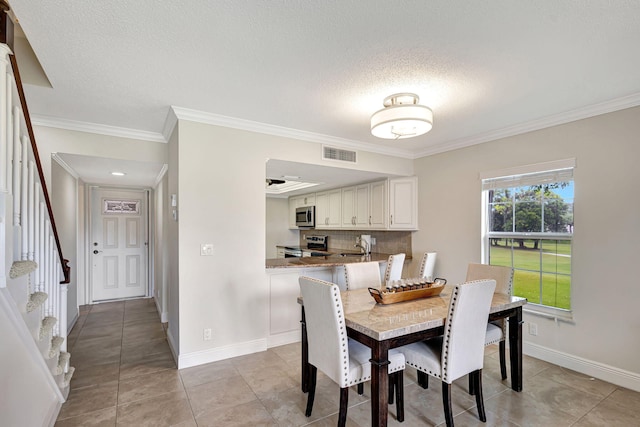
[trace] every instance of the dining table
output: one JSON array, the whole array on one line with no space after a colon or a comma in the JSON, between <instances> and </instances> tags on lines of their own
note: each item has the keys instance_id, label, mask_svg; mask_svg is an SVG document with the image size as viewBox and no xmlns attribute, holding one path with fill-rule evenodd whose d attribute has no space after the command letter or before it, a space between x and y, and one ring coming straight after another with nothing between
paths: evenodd
<instances>
[{"instance_id":1,"label":"dining table","mask_svg":"<svg viewBox=\"0 0 640 427\"><path fill-rule=\"evenodd\" d=\"M348 336L353 339L371 348L371 426L387 426L388 410L388 353L390 349L431 338L443 335L445 322L453 285L446 285L438 295L390 304L376 303L368 289L358 289L340 292ZM522 308L527 302L526 298L495 293L492 300L488 321L507 318L510 359L511 387L516 392L522 391ZM308 392L309 380L308 345L304 309L304 302L300 296L297 301L301 304L301 336L302 392Z\"/></svg>"}]
</instances>

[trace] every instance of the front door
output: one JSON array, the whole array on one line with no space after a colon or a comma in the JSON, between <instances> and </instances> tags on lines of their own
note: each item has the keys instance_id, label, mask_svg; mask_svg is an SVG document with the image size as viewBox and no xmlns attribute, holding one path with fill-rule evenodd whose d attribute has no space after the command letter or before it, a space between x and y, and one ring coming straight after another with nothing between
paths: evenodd
<instances>
[{"instance_id":1,"label":"front door","mask_svg":"<svg viewBox=\"0 0 640 427\"><path fill-rule=\"evenodd\" d=\"M148 291L148 275L147 271L148 253L148 225L147 206L148 192L144 190L114 189L91 187L91 237L90 244L92 302L146 296Z\"/></svg>"}]
</instances>

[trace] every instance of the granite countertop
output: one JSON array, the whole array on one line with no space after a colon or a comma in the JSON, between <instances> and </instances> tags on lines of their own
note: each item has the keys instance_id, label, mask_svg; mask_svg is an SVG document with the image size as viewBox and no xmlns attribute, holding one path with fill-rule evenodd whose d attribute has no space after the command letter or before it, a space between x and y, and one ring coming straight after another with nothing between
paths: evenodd
<instances>
[{"instance_id":1,"label":"granite countertop","mask_svg":"<svg viewBox=\"0 0 640 427\"><path fill-rule=\"evenodd\" d=\"M356 256L342 256L335 254L324 256L302 257L284 258L266 259L266 269L277 268L297 268L320 267L330 267L341 266L345 264L374 261L379 262L387 262L390 254L372 253L368 256L357 256L358 253L339 249L339 253L354 253Z\"/></svg>"},{"instance_id":2,"label":"granite countertop","mask_svg":"<svg viewBox=\"0 0 640 427\"><path fill-rule=\"evenodd\" d=\"M438 296L385 305L376 303L367 289L359 289L341 293L346 325L364 334L377 340L384 340L406 335L418 331L430 329L444 325L452 290L455 285L445 285L445 289ZM521 306L528 302L525 298L510 296L498 293L494 293L490 310L490 314Z\"/></svg>"}]
</instances>

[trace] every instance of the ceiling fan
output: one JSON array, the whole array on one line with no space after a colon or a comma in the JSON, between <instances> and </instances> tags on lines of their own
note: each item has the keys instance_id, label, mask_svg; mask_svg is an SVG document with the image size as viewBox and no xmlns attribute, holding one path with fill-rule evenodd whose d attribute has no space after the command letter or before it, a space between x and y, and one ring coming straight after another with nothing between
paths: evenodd
<instances>
[{"instance_id":1,"label":"ceiling fan","mask_svg":"<svg viewBox=\"0 0 640 427\"><path fill-rule=\"evenodd\" d=\"M266 178L266 182L268 186L274 185L283 184L287 181L283 180L276 179Z\"/></svg>"}]
</instances>

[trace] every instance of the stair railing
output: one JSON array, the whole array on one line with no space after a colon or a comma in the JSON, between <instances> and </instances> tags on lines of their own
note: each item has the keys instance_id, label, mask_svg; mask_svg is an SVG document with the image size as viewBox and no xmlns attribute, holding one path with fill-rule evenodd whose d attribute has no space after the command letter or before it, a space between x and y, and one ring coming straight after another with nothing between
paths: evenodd
<instances>
[{"instance_id":1,"label":"stair railing","mask_svg":"<svg viewBox=\"0 0 640 427\"><path fill-rule=\"evenodd\" d=\"M29 274L29 291L30 297L26 312L38 305L44 325L52 325L50 332L41 330L40 334L51 332L55 336L62 338L61 350L66 351L67 319L66 284L70 283L70 267L64 257L41 164L18 65L13 52L13 22L8 15L9 7L5 0L0 0L0 211L0 247L7 253L0 257L0 287L6 287L7 261L11 266L9 276L10 280L22 270L22 274Z\"/></svg>"}]
</instances>

